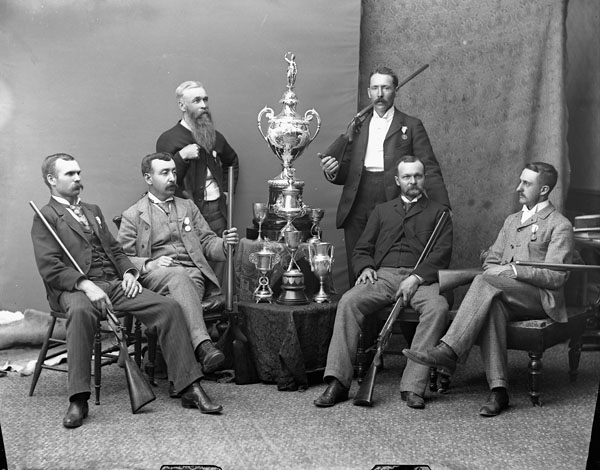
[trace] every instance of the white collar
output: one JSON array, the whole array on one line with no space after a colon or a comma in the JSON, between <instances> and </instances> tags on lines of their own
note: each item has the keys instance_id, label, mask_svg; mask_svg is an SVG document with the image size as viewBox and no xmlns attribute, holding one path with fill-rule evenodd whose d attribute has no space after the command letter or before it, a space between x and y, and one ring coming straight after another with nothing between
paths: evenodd
<instances>
[{"instance_id":1,"label":"white collar","mask_svg":"<svg viewBox=\"0 0 600 470\"><path fill-rule=\"evenodd\" d=\"M548 206L551 203L547 200L538 203L530 209L528 209L526 205L523 205L522 210L522 215L521 220L524 221L528 219L538 212L542 210Z\"/></svg>"},{"instance_id":2,"label":"white collar","mask_svg":"<svg viewBox=\"0 0 600 470\"><path fill-rule=\"evenodd\" d=\"M72 205L68 200L59 196L51 195L52 198L58 202L63 205L70 206ZM77 199L73 205L78 205L79 205L81 201L80 197L77 197Z\"/></svg>"},{"instance_id":3,"label":"white collar","mask_svg":"<svg viewBox=\"0 0 600 470\"><path fill-rule=\"evenodd\" d=\"M150 192L148 192L148 197L152 203L159 204L159 203L170 202L174 201L174 199L172 196L168 198L164 201L159 200L155 195Z\"/></svg>"},{"instance_id":4,"label":"white collar","mask_svg":"<svg viewBox=\"0 0 600 470\"><path fill-rule=\"evenodd\" d=\"M187 122L186 122L184 117L182 115L182 119L180 120L180 124L186 129L191 131L191 128Z\"/></svg>"},{"instance_id":5,"label":"white collar","mask_svg":"<svg viewBox=\"0 0 600 470\"><path fill-rule=\"evenodd\" d=\"M393 120L394 112L394 106L391 106L386 112L383 116L380 117L376 111L373 112L373 116L372 119L378 121L383 121L390 122Z\"/></svg>"},{"instance_id":6,"label":"white collar","mask_svg":"<svg viewBox=\"0 0 600 470\"><path fill-rule=\"evenodd\" d=\"M423 194L420 194L420 195L411 200L410 200L406 197L403 195L401 195L401 198L403 202L408 203L416 203L421 198Z\"/></svg>"}]
</instances>

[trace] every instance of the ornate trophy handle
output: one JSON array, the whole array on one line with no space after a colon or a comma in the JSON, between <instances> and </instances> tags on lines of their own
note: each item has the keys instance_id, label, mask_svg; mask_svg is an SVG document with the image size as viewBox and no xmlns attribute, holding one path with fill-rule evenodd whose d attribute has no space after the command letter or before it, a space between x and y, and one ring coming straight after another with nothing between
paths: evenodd
<instances>
[{"instance_id":1,"label":"ornate trophy handle","mask_svg":"<svg viewBox=\"0 0 600 470\"><path fill-rule=\"evenodd\" d=\"M311 142L315 139L319 132L321 127L321 121L320 116L317 111L313 108L313 109L308 110L305 112L304 119L309 122L315 117L317 122L317 127L314 133L310 138L310 142Z\"/></svg>"},{"instance_id":2,"label":"ornate trophy handle","mask_svg":"<svg viewBox=\"0 0 600 470\"><path fill-rule=\"evenodd\" d=\"M257 119L257 123L258 129L260 133L266 142L269 143L268 139L264 132L263 132L261 127L262 123L262 118L264 114L269 119L273 119L274 115L274 112L272 108L268 107L265 106L259 113Z\"/></svg>"}]
</instances>

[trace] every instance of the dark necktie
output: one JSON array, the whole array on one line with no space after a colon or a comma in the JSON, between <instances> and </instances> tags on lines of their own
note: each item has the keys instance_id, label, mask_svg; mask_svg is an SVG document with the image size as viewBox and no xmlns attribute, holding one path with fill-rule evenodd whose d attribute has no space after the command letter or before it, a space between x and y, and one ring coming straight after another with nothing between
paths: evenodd
<instances>
[{"instance_id":1,"label":"dark necktie","mask_svg":"<svg viewBox=\"0 0 600 470\"><path fill-rule=\"evenodd\" d=\"M407 202L403 201L404 209L405 209L405 213L408 213L413 206L415 204L411 202Z\"/></svg>"},{"instance_id":2,"label":"dark necktie","mask_svg":"<svg viewBox=\"0 0 600 470\"><path fill-rule=\"evenodd\" d=\"M79 205L68 205L69 209L75 214L76 218L80 224L82 224L84 227L89 228L90 226L89 222L83 211L81 206Z\"/></svg>"},{"instance_id":3,"label":"dark necktie","mask_svg":"<svg viewBox=\"0 0 600 470\"><path fill-rule=\"evenodd\" d=\"M155 203L168 217L170 213L170 201L165 201L167 202L157 202Z\"/></svg>"}]
</instances>

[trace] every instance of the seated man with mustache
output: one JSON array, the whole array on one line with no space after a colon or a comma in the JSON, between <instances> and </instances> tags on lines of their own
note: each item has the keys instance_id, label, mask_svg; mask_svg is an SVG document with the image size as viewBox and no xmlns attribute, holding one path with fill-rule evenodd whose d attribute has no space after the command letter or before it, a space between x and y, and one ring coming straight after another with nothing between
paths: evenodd
<instances>
[{"instance_id":1,"label":"seated man with mustache","mask_svg":"<svg viewBox=\"0 0 600 470\"><path fill-rule=\"evenodd\" d=\"M223 231L223 238L219 238L211 229L192 201L175 197L177 173L175 163L169 153L153 153L142 158L141 170L148 187L148 193L123 213L118 238L124 250L140 273L140 281L144 287L164 295L168 295L177 301L181 307L189 329L197 360L201 363L204 373L208 374L219 369L225 360L224 354L213 345L204 322L202 300L206 291L220 294L219 283L207 260L225 261L227 245L237 245L239 239L236 227Z\"/></svg>"},{"instance_id":2,"label":"seated man with mustache","mask_svg":"<svg viewBox=\"0 0 600 470\"><path fill-rule=\"evenodd\" d=\"M156 144L156 152L166 152L171 154L176 165L178 189L175 196L192 199L213 231L220 237L227 225L226 216L227 212L226 208L228 193L233 194L234 188L228 188L227 167L233 167L235 184L237 184L239 165L238 156L221 133L215 130L208 104L208 96L203 84L197 81L185 81L176 88L177 103L182 113L182 119L173 127L162 134ZM221 284L224 279L224 262L210 263Z\"/></svg>"}]
</instances>

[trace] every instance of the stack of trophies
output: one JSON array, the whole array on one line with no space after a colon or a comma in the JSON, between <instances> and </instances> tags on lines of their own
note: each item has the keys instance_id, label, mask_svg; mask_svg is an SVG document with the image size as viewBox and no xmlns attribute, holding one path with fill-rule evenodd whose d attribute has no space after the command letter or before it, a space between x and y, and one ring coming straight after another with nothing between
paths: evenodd
<instances>
[{"instance_id":1,"label":"stack of trophies","mask_svg":"<svg viewBox=\"0 0 600 470\"><path fill-rule=\"evenodd\" d=\"M319 208L310 208L303 203L302 196L304 182L297 179L292 164L302 153L319 132L321 121L318 113L313 109L306 112L303 119L295 110L298 100L293 90L297 72L294 54L288 52L284 58L288 62L287 77L287 88L280 102L284 104L282 112L276 116L271 108L265 107L258 115L258 128L261 134L272 150L282 163L283 170L277 177L269 181L269 203L253 203L254 222L259 226L257 238L261 246L260 250L251 254L249 259L256 267L260 274L258 285L253 294L256 302L273 302L273 292L269 284L268 274L282 258L273 247L273 242L283 242L290 254L290 261L282 276L282 292L275 302L286 305L295 305L308 304L309 300L305 293L304 276L296 261L296 254L302 242L306 241L311 269L320 281L320 289L313 297L313 301L322 303L330 300L324 288L324 282L331 270L334 248L332 243L322 242L319 224L324 215L324 210ZM272 242L263 237L263 223L268 227L267 233L276 234ZM317 120L317 128L311 137L309 126L313 116ZM268 118L269 123L266 135L261 127L263 115ZM300 227L310 223L310 230L298 229L293 224L296 219Z\"/></svg>"}]
</instances>

